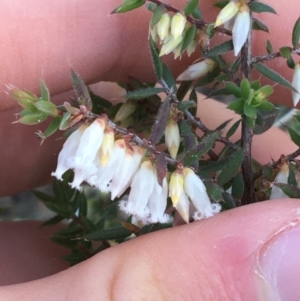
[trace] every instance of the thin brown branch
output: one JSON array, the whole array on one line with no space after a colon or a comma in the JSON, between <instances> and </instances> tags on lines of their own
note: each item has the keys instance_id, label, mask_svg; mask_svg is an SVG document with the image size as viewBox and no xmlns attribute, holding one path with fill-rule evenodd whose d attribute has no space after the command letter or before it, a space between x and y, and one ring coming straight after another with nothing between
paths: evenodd
<instances>
[{"instance_id":1,"label":"thin brown branch","mask_svg":"<svg viewBox=\"0 0 300 301\"><path fill-rule=\"evenodd\" d=\"M252 141L253 131L251 127L247 123L246 116L242 114L242 146L244 149L244 154L242 164L242 171L244 182L244 191L243 195L240 202L244 205L255 202L254 183L252 169ZM251 81L252 59L252 30L249 30L248 36L246 42L243 47L241 51L241 70L242 76ZM252 17L250 13L251 19L252 24ZM252 28L251 24L249 28Z\"/></svg>"},{"instance_id":2,"label":"thin brown branch","mask_svg":"<svg viewBox=\"0 0 300 301\"><path fill-rule=\"evenodd\" d=\"M300 156L300 148L297 149L297 150L290 154L284 157L287 162L291 162L292 161L299 156ZM274 168L281 162L282 158L281 158L276 161L273 162L266 165L265 164L265 168L267 166L273 168ZM257 172L253 175L253 181L257 180L259 177L263 175L263 168Z\"/></svg>"},{"instance_id":3,"label":"thin brown branch","mask_svg":"<svg viewBox=\"0 0 300 301\"><path fill-rule=\"evenodd\" d=\"M186 18L189 23L196 25L196 26L198 29L202 29L208 26L212 22L208 22L203 20L196 20L193 18L189 16L186 17ZM159 6L159 5L163 5L168 11L176 13L181 12L180 10L176 8L169 4L165 4L164 2L157 0L148 0L148 1L153 3ZM218 27L217 26L214 30L217 32L230 36L232 36L232 32L224 28Z\"/></svg>"},{"instance_id":4,"label":"thin brown branch","mask_svg":"<svg viewBox=\"0 0 300 301\"><path fill-rule=\"evenodd\" d=\"M273 59L276 58L281 57L281 56L280 52L275 52L277 53L273 53L265 55L258 56L252 57L252 64L264 61L268 61ZM300 55L300 49L293 49L291 53L294 54Z\"/></svg>"}]
</instances>

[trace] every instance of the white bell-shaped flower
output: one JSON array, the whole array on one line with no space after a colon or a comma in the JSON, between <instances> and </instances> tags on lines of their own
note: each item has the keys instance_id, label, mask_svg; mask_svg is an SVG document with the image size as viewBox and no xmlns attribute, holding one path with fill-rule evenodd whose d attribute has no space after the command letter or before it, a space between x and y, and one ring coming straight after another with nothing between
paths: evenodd
<instances>
[{"instance_id":1,"label":"white bell-shaped flower","mask_svg":"<svg viewBox=\"0 0 300 301\"><path fill-rule=\"evenodd\" d=\"M176 38L172 37L170 38L166 41L165 42L162 47L159 55L161 58L161 56L170 54L173 50L175 50L178 45L183 41L183 37L181 36L180 36Z\"/></svg>"},{"instance_id":2,"label":"white bell-shaped flower","mask_svg":"<svg viewBox=\"0 0 300 301\"><path fill-rule=\"evenodd\" d=\"M100 165L104 167L107 163L110 158L113 148L115 139L114 136L114 132L112 128L108 126L106 126L104 133L103 140L99 151L99 155Z\"/></svg>"},{"instance_id":3,"label":"white bell-shaped flower","mask_svg":"<svg viewBox=\"0 0 300 301\"><path fill-rule=\"evenodd\" d=\"M163 178L162 186L160 186L157 180L157 175L155 178L154 187L151 195L150 195L148 204L150 212L150 216L148 220L149 223L166 223L170 220L170 216L166 214L165 213L166 208L167 204L168 190L168 184L165 176L164 180Z\"/></svg>"},{"instance_id":4,"label":"white bell-shaped flower","mask_svg":"<svg viewBox=\"0 0 300 301\"><path fill-rule=\"evenodd\" d=\"M58 158L58 162L57 166L56 171L51 173L51 175L56 177L58 180L62 180L62 176L67 170L71 168L70 163L70 159L74 158L80 141L80 139L83 133L86 128L86 126L81 126L70 135L65 142L62 149L59 154Z\"/></svg>"},{"instance_id":5,"label":"white bell-shaped flower","mask_svg":"<svg viewBox=\"0 0 300 301\"><path fill-rule=\"evenodd\" d=\"M297 92L293 91L292 92L292 97L294 106L296 106L298 103L300 99L300 62L296 63L298 64L295 64L293 77L292 81L292 85Z\"/></svg>"},{"instance_id":6,"label":"white bell-shaped flower","mask_svg":"<svg viewBox=\"0 0 300 301\"><path fill-rule=\"evenodd\" d=\"M115 174L113 178L110 186L111 194L111 198L113 201L116 197L120 197L130 185L134 175L138 169L141 163L144 153L143 149L138 146L128 146L126 150L125 157L121 165L120 171L116 174Z\"/></svg>"},{"instance_id":7,"label":"white bell-shaped flower","mask_svg":"<svg viewBox=\"0 0 300 301\"><path fill-rule=\"evenodd\" d=\"M234 53L236 57L239 53L242 47L245 43L247 39L250 28L250 16L249 7L245 5L241 6L240 10L236 16L232 31L232 37L234 49Z\"/></svg>"},{"instance_id":8,"label":"white bell-shaped flower","mask_svg":"<svg viewBox=\"0 0 300 301\"><path fill-rule=\"evenodd\" d=\"M120 209L130 215L135 215L137 219L146 222L148 218L150 213L149 209L147 205L149 200L150 195L152 194L156 178L153 171L153 167L152 163L148 160L147 160L142 163L140 168L134 176L131 186L131 190L127 202L125 201L120 202Z\"/></svg>"},{"instance_id":9,"label":"white bell-shaped flower","mask_svg":"<svg viewBox=\"0 0 300 301\"><path fill-rule=\"evenodd\" d=\"M109 191L109 184L115 174L118 174L125 156L126 148L126 143L124 139L119 139L114 142L114 144L113 149L109 160L105 167L102 167L99 163L97 166L97 170L96 174L92 176L88 179L88 183L93 186L94 186L100 190L105 192Z\"/></svg>"},{"instance_id":10,"label":"white bell-shaped flower","mask_svg":"<svg viewBox=\"0 0 300 301\"><path fill-rule=\"evenodd\" d=\"M78 147L76 153L73 164L74 168L79 167L79 168L83 166L90 165L92 164L97 154L102 143L105 126L105 120L102 118L98 118L90 125L88 127L84 132L80 139L80 142Z\"/></svg>"},{"instance_id":11,"label":"white bell-shaped flower","mask_svg":"<svg viewBox=\"0 0 300 301\"><path fill-rule=\"evenodd\" d=\"M218 204L211 204L211 203L206 191L206 188L201 179L196 175L192 169L188 168L184 168L184 190L187 195L198 212L195 216L199 219L212 216L217 213L221 210L221 206Z\"/></svg>"}]
</instances>

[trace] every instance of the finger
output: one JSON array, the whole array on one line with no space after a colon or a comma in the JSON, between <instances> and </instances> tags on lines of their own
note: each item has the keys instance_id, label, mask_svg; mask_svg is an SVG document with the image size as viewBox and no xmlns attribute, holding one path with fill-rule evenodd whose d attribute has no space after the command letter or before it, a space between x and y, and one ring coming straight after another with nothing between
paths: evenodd
<instances>
[{"instance_id":1,"label":"finger","mask_svg":"<svg viewBox=\"0 0 300 301\"><path fill-rule=\"evenodd\" d=\"M0 265L2 272L0 275L0 286L30 281L48 276L57 273L62 270L67 268L68 264L60 259L58 258L67 254L68 250L53 243L49 237L62 228L61 225L40 229L39 226L42 222L23 221L19 222L1 222L0 224Z\"/></svg>"},{"instance_id":2,"label":"finger","mask_svg":"<svg viewBox=\"0 0 300 301\"><path fill-rule=\"evenodd\" d=\"M298 279L300 275L300 263L298 255L300 248L299 240L294 238L300 233L299 220L299 200L281 200L246 206L219 214L215 217L188 225L181 226L143 236L106 251L62 273L35 282L3 288L0 292L0 297L6 300L16 300L20 295L26 300L40 300L47 296L49 300L63 300L67 296L70 300L77 299L98 300L100 294L102 300L229 300L286 300L299 300Z\"/></svg>"}]
</instances>

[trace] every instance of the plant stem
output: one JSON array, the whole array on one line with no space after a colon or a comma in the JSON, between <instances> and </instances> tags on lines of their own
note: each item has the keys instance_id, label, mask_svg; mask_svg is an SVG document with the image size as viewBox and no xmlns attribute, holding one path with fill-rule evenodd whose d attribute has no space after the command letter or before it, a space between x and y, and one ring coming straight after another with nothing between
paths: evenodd
<instances>
[{"instance_id":1,"label":"plant stem","mask_svg":"<svg viewBox=\"0 0 300 301\"><path fill-rule=\"evenodd\" d=\"M281 57L281 56L280 52L275 52L277 53L273 53L265 55L258 56L252 57L252 63L257 63L263 61L267 61L271 60L275 58ZM300 50L298 47L297 49L293 49L291 53L294 54L300 55Z\"/></svg>"},{"instance_id":2,"label":"plant stem","mask_svg":"<svg viewBox=\"0 0 300 301\"><path fill-rule=\"evenodd\" d=\"M245 114L242 117L242 146L244 149L244 156L242 164L242 171L244 182L244 193L242 197L241 202L243 205L255 202L254 185L252 167L252 156L251 152L252 146L252 141L253 131L251 127L247 124ZM242 77L244 77L250 81L251 80L252 58L252 17L250 12L251 24L246 43L244 45L241 52L241 67Z\"/></svg>"}]
</instances>

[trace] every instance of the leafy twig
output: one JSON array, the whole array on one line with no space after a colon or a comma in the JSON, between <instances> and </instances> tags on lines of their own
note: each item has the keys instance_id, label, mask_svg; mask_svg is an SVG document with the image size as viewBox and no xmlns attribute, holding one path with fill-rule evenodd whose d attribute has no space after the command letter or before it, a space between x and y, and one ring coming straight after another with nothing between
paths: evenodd
<instances>
[{"instance_id":1,"label":"leafy twig","mask_svg":"<svg viewBox=\"0 0 300 301\"><path fill-rule=\"evenodd\" d=\"M265 55L258 56L252 57L252 62L253 64L256 63L263 61L267 61L271 60L275 58L281 57L281 53L279 52L275 52L277 53L273 53ZM294 49L290 52L293 54L295 54L300 55L300 49Z\"/></svg>"}]
</instances>

